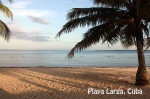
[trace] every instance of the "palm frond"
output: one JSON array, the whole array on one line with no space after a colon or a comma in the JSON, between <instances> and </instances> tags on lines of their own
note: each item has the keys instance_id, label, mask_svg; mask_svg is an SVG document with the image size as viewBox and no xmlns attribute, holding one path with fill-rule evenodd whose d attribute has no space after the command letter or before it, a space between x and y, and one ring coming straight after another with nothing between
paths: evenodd
<instances>
[{"instance_id":1,"label":"palm frond","mask_svg":"<svg viewBox=\"0 0 150 99\"><path fill-rule=\"evenodd\" d=\"M149 8L147 9L146 9L140 13L141 17L141 19L145 20L146 22L150 22L150 8ZM149 5L149 7L150 7L150 6Z\"/></svg>"},{"instance_id":2,"label":"palm frond","mask_svg":"<svg viewBox=\"0 0 150 99\"><path fill-rule=\"evenodd\" d=\"M4 22L0 20L0 35L4 37L4 39L8 41L10 37L11 33L11 31L10 30Z\"/></svg>"},{"instance_id":3,"label":"palm frond","mask_svg":"<svg viewBox=\"0 0 150 99\"><path fill-rule=\"evenodd\" d=\"M67 15L67 19L70 20L71 20L82 17L83 16L88 16L92 15L101 14L113 12L117 12L116 11L114 8L110 8L96 7L92 7L90 8L73 8Z\"/></svg>"},{"instance_id":4,"label":"palm frond","mask_svg":"<svg viewBox=\"0 0 150 99\"><path fill-rule=\"evenodd\" d=\"M119 18L121 19L116 19L116 23L119 25L126 25L130 26L134 31L135 29L135 25L130 19L122 18L124 19Z\"/></svg>"},{"instance_id":5,"label":"palm frond","mask_svg":"<svg viewBox=\"0 0 150 99\"><path fill-rule=\"evenodd\" d=\"M123 27L123 30L120 36L120 40L124 48L128 48L133 45L135 45L135 38L134 34L133 34L135 30L131 27L131 26L127 25Z\"/></svg>"},{"instance_id":6,"label":"palm frond","mask_svg":"<svg viewBox=\"0 0 150 99\"><path fill-rule=\"evenodd\" d=\"M150 37L148 37L147 39L146 37L145 44L146 47L144 51L146 51L150 46Z\"/></svg>"},{"instance_id":7,"label":"palm frond","mask_svg":"<svg viewBox=\"0 0 150 99\"><path fill-rule=\"evenodd\" d=\"M98 26L96 26L88 30L84 35L84 37L82 41L76 44L74 48L69 52L68 57L69 58L70 58L74 57L74 53L82 50L86 49L94 44L96 44L101 41L103 42L101 43L107 42L112 45L116 43L121 39L122 43L125 48L127 48L134 44L134 36L132 36L133 34L134 29L129 25L126 25L126 29L124 24L120 24L118 21L114 20L109 20L109 21L105 23ZM121 32L124 31L124 33Z\"/></svg>"},{"instance_id":8,"label":"palm frond","mask_svg":"<svg viewBox=\"0 0 150 99\"><path fill-rule=\"evenodd\" d=\"M141 27L144 32L143 32L148 38L149 36L149 30L148 25L150 28L150 25L146 22L142 22L141 25Z\"/></svg>"},{"instance_id":9,"label":"palm frond","mask_svg":"<svg viewBox=\"0 0 150 99\"><path fill-rule=\"evenodd\" d=\"M91 35L87 37L84 37L82 41L76 44L74 48L70 51L67 57L70 58L74 57L74 52L77 52L85 49L89 47L90 46L92 46L92 44L95 44L99 42L100 38L100 34L101 33L93 32L99 30L98 31L100 30L98 29L99 25L98 27L95 27L89 30L88 32L92 32L94 33L91 33ZM106 34L101 34L101 35L105 35ZM102 37L104 36L101 36Z\"/></svg>"},{"instance_id":10,"label":"palm frond","mask_svg":"<svg viewBox=\"0 0 150 99\"><path fill-rule=\"evenodd\" d=\"M145 1L145 0L144 1L144 2L141 0L139 0L139 2L137 8L138 6L137 10L138 8L138 13L141 19L143 19L147 22L150 22L150 1L148 0Z\"/></svg>"},{"instance_id":11,"label":"palm frond","mask_svg":"<svg viewBox=\"0 0 150 99\"><path fill-rule=\"evenodd\" d=\"M125 38L121 39L121 43L125 49L126 49L134 45L135 45L134 38L131 36L124 35L124 37Z\"/></svg>"},{"instance_id":12,"label":"palm frond","mask_svg":"<svg viewBox=\"0 0 150 99\"><path fill-rule=\"evenodd\" d=\"M11 11L8 9L10 8L8 8L2 4L0 4L0 9L6 16L11 18L12 19L13 19L13 15Z\"/></svg>"},{"instance_id":13,"label":"palm frond","mask_svg":"<svg viewBox=\"0 0 150 99\"><path fill-rule=\"evenodd\" d=\"M100 13L84 16L86 14L87 14L85 10L85 14L80 8L80 12L78 9L77 13L78 12L77 14L76 11L74 13L70 13L68 17L70 17L69 23L68 21L63 27L62 30L60 30L56 36L56 37L60 37L60 35L64 34L62 33L67 33L72 32L75 28L79 27L90 26L96 26L104 23L108 21L109 20L114 20L120 17L125 17L125 12L121 10L118 10L120 11L113 9L115 10L111 9L109 10L111 11L104 12L106 11L103 11L107 9L99 8L102 9L102 10L100 10ZM78 17L82 15L83 15L82 17ZM118 15L116 18L116 14Z\"/></svg>"},{"instance_id":14,"label":"palm frond","mask_svg":"<svg viewBox=\"0 0 150 99\"><path fill-rule=\"evenodd\" d=\"M122 8L126 7L126 8L130 6L128 5L132 2L129 0L93 0L95 5L99 5L98 6L100 5L109 7Z\"/></svg>"},{"instance_id":15,"label":"palm frond","mask_svg":"<svg viewBox=\"0 0 150 99\"><path fill-rule=\"evenodd\" d=\"M119 36L121 29L122 26L119 26L115 28L115 25L111 23L115 23L112 21L114 20L107 22L101 25L97 26L94 27L89 29L85 34L84 32L83 39L83 40L75 45L75 46L70 52L68 55L68 58L70 58L74 57L74 53L88 48L89 47L100 42L101 41L102 43L107 42L112 45L113 44L114 44L119 41Z\"/></svg>"},{"instance_id":16,"label":"palm frond","mask_svg":"<svg viewBox=\"0 0 150 99\"><path fill-rule=\"evenodd\" d=\"M102 41L103 43L108 42L107 44L109 44L113 45L117 43L120 39L120 35L122 30L123 25L114 25L114 26L110 28L109 26L110 29L108 33L107 32L105 40Z\"/></svg>"}]
</instances>

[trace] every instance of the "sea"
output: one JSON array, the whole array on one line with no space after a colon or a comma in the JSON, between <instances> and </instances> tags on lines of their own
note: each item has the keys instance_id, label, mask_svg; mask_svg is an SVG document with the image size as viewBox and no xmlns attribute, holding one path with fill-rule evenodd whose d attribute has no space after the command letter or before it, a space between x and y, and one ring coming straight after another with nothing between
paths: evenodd
<instances>
[{"instance_id":1,"label":"sea","mask_svg":"<svg viewBox=\"0 0 150 99\"><path fill-rule=\"evenodd\" d=\"M69 59L66 57L69 52L69 50L0 50L0 67L36 67L40 66L47 67L109 67L118 66L137 66L138 64L137 54L136 50L87 50L79 52L76 52L74 57L73 59ZM150 50L149 50L144 53L145 56L146 66L150 66Z\"/></svg>"}]
</instances>

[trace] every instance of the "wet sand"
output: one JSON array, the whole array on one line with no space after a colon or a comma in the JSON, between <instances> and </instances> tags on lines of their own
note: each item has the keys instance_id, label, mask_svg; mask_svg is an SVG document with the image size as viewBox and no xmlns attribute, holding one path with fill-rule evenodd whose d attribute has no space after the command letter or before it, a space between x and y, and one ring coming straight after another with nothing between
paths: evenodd
<instances>
[{"instance_id":1,"label":"wet sand","mask_svg":"<svg viewBox=\"0 0 150 99\"><path fill-rule=\"evenodd\" d=\"M32 67L28 68L0 68L0 99L109 99L149 99L150 95L150 85L145 86L143 87L134 85L135 80L135 76L137 69L136 67L121 67L99 68L95 67L85 68L57 68L37 67ZM150 68L147 68L149 79L150 77Z\"/></svg>"}]
</instances>

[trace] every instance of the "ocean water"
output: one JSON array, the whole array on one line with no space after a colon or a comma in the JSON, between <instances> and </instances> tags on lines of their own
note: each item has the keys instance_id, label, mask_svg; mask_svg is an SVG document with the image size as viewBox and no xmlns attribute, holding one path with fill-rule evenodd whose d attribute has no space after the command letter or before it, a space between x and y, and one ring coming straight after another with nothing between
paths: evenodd
<instances>
[{"instance_id":1,"label":"ocean water","mask_svg":"<svg viewBox=\"0 0 150 99\"><path fill-rule=\"evenodd\" d=\"M137 56L137 52L132 50L88 50L80 52L75 53L75 57L72 59L66 59L67 53L68 55L69 50L27 50L23 51L19 50L6 50L8 51L1 50L0 53L0 67L22 67L37 66L56 67L92 67L97 66L101 67L114 66L137 66L138 64ZM149 66L150 66L150 51L146 51L145 54L146 65Z\"/></svg>"}]
</instances>

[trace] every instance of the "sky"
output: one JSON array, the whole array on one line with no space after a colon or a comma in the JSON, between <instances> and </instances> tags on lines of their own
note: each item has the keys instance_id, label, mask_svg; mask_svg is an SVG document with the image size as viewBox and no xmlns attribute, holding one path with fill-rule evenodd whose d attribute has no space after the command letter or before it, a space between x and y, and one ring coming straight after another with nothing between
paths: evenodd
<instances>
[{"instance_id":1,"label":"sky","mask_svg":"<svg viewBox=\"0 0 150 99\"><path fill-rule=\"evenodd\" d=\"M93 5L92 0L14 0L12 4L9 3L8 0L2 0L3 4L9 8L12 11L13 15L13 21L5 16L1 11L0 18L7 24L11 31L11 37L9 41L10 42L5 41L1 36L0 39L0 49L21 50L69 50L74 47L76 43L81 41L82 39L82 35L87 31L88 27L82 28L78 28L74 31L68 34L64 34L59 38L55 38L56 34L61 30L63 25L67 22L66 16L69 11L73 8L83 8L92 7ZM118 50L123 49L123 48L120 43L116 43L118 44L111 46L107 47L109 46L106 44L99 44L89 47L90 50ZM135 47L133 47L129 49L135 49Z\"/></svg>"}]
</instances>

